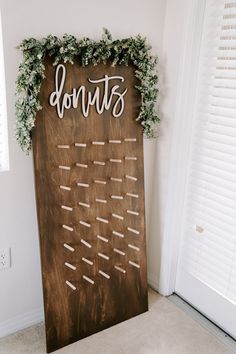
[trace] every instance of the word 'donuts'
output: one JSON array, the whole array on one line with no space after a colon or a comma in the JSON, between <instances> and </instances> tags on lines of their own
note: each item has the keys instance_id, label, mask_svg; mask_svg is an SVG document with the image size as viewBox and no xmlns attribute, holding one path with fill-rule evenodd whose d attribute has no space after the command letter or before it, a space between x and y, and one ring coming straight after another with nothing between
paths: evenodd
<instances>
[{"instance_id":1,"label":"word 'donuts'","mask_svg":"<svg viewBox=\"0 0 236 354\"><path fill-rule=\"evenodd\" d=\"M102 114L105 110L109 110L113 104L113 106L111 111L113 116L117 118L121 116L124 110L124 97L127 91L127 87L124 91L119 93L120 85L114 83L114 81L124 82L124 78L121 76L111 76L105 75L101 78L96 80L88 79L89 83L96 85L94 92L88 91L85 86L82 85L77 88L72 88L71 93L64 92L63 94L66 77L66 68L63 64L59 64L56 69L55 78L55 90L50 95L49 100L50 106L56 107L57 113L59 118L63 118L65 110L72 108L77 108L81 104L81 111L84 117L88 117L91 106L95 106L97 113ZM102 87L98 86L98 84L103 84Z\"/></svg>"}]
</instances>

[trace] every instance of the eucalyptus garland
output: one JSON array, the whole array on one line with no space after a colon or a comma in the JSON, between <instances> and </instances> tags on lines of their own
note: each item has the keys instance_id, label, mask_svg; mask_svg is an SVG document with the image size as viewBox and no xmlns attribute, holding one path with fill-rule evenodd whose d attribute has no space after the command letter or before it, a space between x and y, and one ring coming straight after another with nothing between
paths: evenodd
<instances>
[{"instance_id":1,"label":"eucalyptus garland","mask_svg":"<svg viewBox=\"0 0 236 354\"><path fill-rule=\"evenodd\" d=\"M151 55L151 48L140 35L119 40L113 40L109 31L105 29L101 41L95 41L88 38L77 39L73 36L67 34L61 39L55 36L50 35L42 40L38 40L34 38L26 39L21 43L20 48L23 52L23 60L19 67L19 74L17 78L16 85L17 100L16 105L16 138L23 151L29 152L31 148L31 133L35 123L36 115L38 110L42 109L39 99L39 93L42 81L45 77L44 72L44 59L46 55L54 58L54 66L61 62L69 62L72 64L75 57L79 60L82 66L93 65L110 62L112 66L119 65L127 65L132 62L136 68L135 75L139 80L140 84L135 87L140 91L142 99L142 103L139 114L137 118L143 127L144 133L146 137L151 138L155 136L154 129L155 125L160 121L155 111L155 104L158 92L157 85L158 78L156 72L157 58Z\"/></svg>"}]
</instances>

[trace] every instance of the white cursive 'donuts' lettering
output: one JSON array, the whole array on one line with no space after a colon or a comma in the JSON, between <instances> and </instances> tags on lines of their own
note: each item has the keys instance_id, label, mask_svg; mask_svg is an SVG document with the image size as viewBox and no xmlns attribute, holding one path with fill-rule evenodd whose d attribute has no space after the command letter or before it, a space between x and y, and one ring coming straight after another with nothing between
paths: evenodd
<instances>
[{"instance_id":1,"label":"white cursive 'donuts' lettering","mask_svg":"<svg viewBox=\"0 0 236 354\"><path fill-rule=\"evenodd\" d=\"M59 64L56 69L55 78L55 90L50 95L49 99L49 103L52 107L56 106L57 113L59 118L63 118L64 116L65 109L77 108L80 101L81 105L81 110L84 117L88 117L90 108L91 106L95 106L96 110L98 114L102 114L105 110L109 110L111 107L113 98L116 97L116 100L113 106L112 111L112 115L116 118L121 116L124 110L124 97L127 91L127 88L122 92L118 92L120 86L116 84L110 87L109 83L112 83L112 80L119 80L124 83L124 78L121 76L111 76L105 75L100 79L95 80L89 79L88 80L91 84L95 84L103 83L103 95L101 98L101 88L97 85L94 92L86 91L86 87L82 85L78 89L74 88L72 89L71 93L62 93L63 91L66 78L66 69L63 64Z\"/></svg>"}]
</instances>

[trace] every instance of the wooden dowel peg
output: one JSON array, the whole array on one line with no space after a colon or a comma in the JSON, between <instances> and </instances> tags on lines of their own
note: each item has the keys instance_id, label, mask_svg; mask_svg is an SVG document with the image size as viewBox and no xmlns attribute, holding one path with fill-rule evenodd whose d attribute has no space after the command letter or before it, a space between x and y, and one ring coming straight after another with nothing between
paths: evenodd
<instances>
[{"instance_id":1,"label":"wooden dowel peg","mask_svg":"<svg viewBox=\"0 0 236 354\"><path fill-rule=\"evenodd\" d=\"M104 180L98 180L96 179L95 178L94 183L106 185L104 184L108 183Z\"/></svg>"},{"instance_id":2,"label":"wooden dowel peg","mask_svg":"<svg viewBox=\"0 0 236 354\"><path fill-rule=\"evenodd\" d=\"M93 161L93 164L103 166L105 166L105 162L99 161L95 161L97 160Z\"/></svg>"},{"instance_id":3,"label":"wooden dowel peg","mask_svg":"<svg viewBox=\"0 0 236 354\"><path fill-rule=\"evenodd\" d=\"M121 143L121 140L109 140L109 143L117 144Z\"/></svg>"},{"instance_id":4,"label":"wooden dowel peg","mask_svg":"<svg viewBox=\"0 0 236 354\"><path fill-rule=\"evenodd\" d=\"M139 214L139 212L131 210L127 210L127 213L133 215L138 216Z\"/></svg>"},{"instance_id":5,"label":"wooden dowel peg","mask_svg":"<svg viewBox=\"0 0 236 354\"><path fill-rule=\"evenodd\" d=\"M107 200L103 199L96 198L95 201L101 203L107 203Z\"/></svg>"},{"instance_id":6,"label":"wooden dowel peg","mask_svg":"<svg viewBox=\"0 0 236 354\"><path fill-rule=\"evenodd\" d=\"M73 252L76 250L71 246L65 243L64 242L63 246L70 251Z\"/></svg>"},{"instance_id":7,"label":"wooden dowel peg","mask_svg":"<svg viewBox=\"0 0 236 354\"><path fill-rule=\"evenodd\" d=\"M67 225L63 224L62 227L63 228L71 232L75 231L74 230L73 228Z\"/></svg>"},{"instance_id":8,"label":"wooden dowel peg","mask_svg":"<svg viewBox=\"0 0 236 354\"><path fill-rule=\"evenodd\" d=\"M85 147L88 145L85 143L75 143L75 147Z\"/></svg>"},{"instance_id":9,"label":"wooden dowel peg","mask_svg":"<svg viewBox=\"0 0 236 354\"><path fill-rule=\"evenodd\" d=\"M77 184L79 187L83 187L88 188L89 186L89 184L85 183L78 182Z\"/></svg>"},{"instance_id":10,"label":"wooden dowel peg","mask_svg":"<svg viewBox=\"0 0 236 354\"><path fill-rule=\"evenodd\" d=\"M138 140L135 138L125 138L124 141L127 142L135 142Z\"/></svg>"},{"instance_id":11,"label":"wooden dowel peg","mask_svg":"<svg viewBox=\"0 0 236 354\"><path fill-rule=\"evenodd\" d=\"M93 262L84 257L82 257L82 260L86 263L90 265L93 265Z\"/></svg>"},{"instance_id":12,"label":"wooden dowel peg","mask_svg":"<svg viewBox=\"0 0 236 354\"><path fill-rule=\"evenodd\" d=\"M135 181L139 180L137 178L129 175L125 175L126 178L131 180Z\"/></svg>"},{"instance_id":13,"label":"wooden dowel peg","mask_svg":"<svg viewBox=\"0 0 236 354\"><path fill-rule=\"evenodd\" d=\"M57 166L59 167L59 169L67 170L71 170L71 167L62 165Z\"/></svg>"},{"instance_id":14,"label":"wooden dowel peg","mask_svg":"<svg viewBox=\"0 0 236 354\"><path fill-rule=\"evenodd\" d=\"M100 217L96 217L96 220L104 223L108 223L110 222L106 219Z\"/></svg>"},{"instance_id":15,"label":"wooden dowel peg","mask_svg":"<svg viewBox=\"0 0 236 354\"><path fill-rule=\"evenodd\" d=\"M119 237L124 238L124 234L121 233L113 230L112 233L114 235Z\"/></svg>"},{"instance_id":16,"label":"wooden dowel peg","mask_svg":"<svg viewBox=\"0 0 236 354\"><path fill-rule=\"evenodd\" d=\"M67 281L65 282L71 289L76 290L76 288L71 282Z\"/></svg>"},{"instance_id":17,"label":"wooden dowel peg","mask_svg":"<svg viewBox=\"0 0 236 354\"><path fill-rule=\"evenodd\" d=\"M139 198L139 195L137 194L130 193L126 193L127 196L135 198Z\"/></svg>"},{"instance_id":18,"label":"wooden dowel peg","mask_svg":"<svg viewBox=\"0 0 236 354\"><path fill-rule=\"evenodd\" d=\"M78 167L84 168L88 168L88 165L86 164L78 163L74 164Z\"/></svg>"},{"instance_id":19,"label":"wooden dowel peg","mask_svg":"<svg viewBox=\"0 0 236 354\"><path fill-rule=\"evenodd\" d=\"M120 215L113 213L112 212L112 216L117 219L122 220L124 219L124 217Z\"/></svg>"},{"instance_id":20,"label":"wooden dowel peg","mask_svg":"<svg viewBox=\"0 0 236 354\"><path fill-rule=\"evenodd\" d=\"M99 252L98 255L100 257L106 260L109 260L109 257L108 256L104 254Z\"/></svg>"},{"instance_id":21,"label":"wooden dowel peg","mask_svg":"<svg viewBox=\"0 0 236 354\"><path fill-rule=\"evenodd\" d=\"M127 228L128 230L129 231L135 234L140 234L140 232L139 231L129 227Z\"/></svg>"},{"instance_id":22,"label":"wooden dowel peg","mask_svg":"<svg viewBox=\"0 0 236 354\"><path fill-rule=\"evenodd\" d=\"M109 275L106 273L100 270L99 269L99 274L100 274L105 277L105 278L110 279L110 275Z\"/></svg>"},{"instance_id":23,"label":"wooden dowel peg","mask_svg":"<svg viewBox=\"0 0 236 354\"><path fill-rule=\"evenodd\" d=\"M97 238L101 240L102 241L107 243L109 240L106 238L102 236L98 235L97 234Z\"/></svg>"},{"instance_id":24,"label":"wooden dowel peg","mask_svg":"<svg viewBox=\"0 0 236 354\"><path fill-rule=\"evenodd\" d=\"M84 279L88 282L92 284L94 284L94 281L90 278L84 275L82 276L83 278Z\"/></svg>"},{"instance_id":25,"label":"wooden dowel peg","mask_svg":"<svg viewBox=\"0 0 236 354\"><path fill-rule=\"evenodd\" d=\"M132 261L129 261L129 264L137 268L140 268L140 265Z\"/></svg>"},{"instance_id":26,"label":"wooden dowel peg","mask_svg":"<svg viewBox=\"0 0 236 354\"><path fill-rule=\"evenodd\" d=\"M125 255L125 252L122 251L116 248L112 249L115 250L113 251L123 256Z\"/></svg>"},{"instance_id":27,"label":"wooden dowel peg","mask_svg":"<svg viewBox=\"0 0 236 354\"><path fill-rule=\"evenodd\" d=\"M73 265L67 262L65 262L65 266L66 266L71 269L74 270L76 270L76 267Z\"/></svg>"},{"instance_id":28,"label":"wooden dowel peg","mask_svg":"<svg viewBox=\"0 0 236 354\"><path fill-rule=\"evenodd\" d=\"M111 181L122 182L122 178L120 178L110 177L110 179Z\"/></svg>"},{"instance_id":29,"label":"wooden dowel peg","mask_svg":"<svg viewBox=\"0 0 236 354\"><path fill-rule=\"evenodd\" d=\"M137 159L137 157L125 156L125 160L131 160L136 161Z\"/></svg>"},{"instance_id":30,"label":"wooden dowel peg","mask_svg":"<svg viewBox=\"0 0 236 354\"><path fill-rule=\"evenodd\" d=\"M73 211L73 208L71 207L67 207L69 206L62 205L61 208L68 211Z\"/></svg>"},{"instance_id":31,"label":"wooden dowel peg","mask_svg":"<svg viewBox=\"0 0 236 354\"><path fill-rule=\"evenodd\" d=\"M62 149L68 149L71 147L68 145L57 145L57 148Z\"/></svg>"},{"instance_id":32,"label":"wooden dowel peg","mask_svg":"<svg viewBox=\"0 0 236 354\"><path fill-rule=\"evenodd\" d=\"M88 242L83 239L82 239L79 241L87 247L90 248L92 248L92 245L88 243Z\"/></svg>"},{"instance_id":33,"label":"wooden dowel peg","mask_svg":"<svg viewBox=\"0 0 236 354\"><path fill-rule=\"evenodd\" d=\"M60 184L60 189L67 190L65 191L70 191L71 189L72 188L67 186L61 185Z\"/></svg>"},{"instance_id":34,"label":"wooden dowel peg","mask_svg":"<svg viewBox=\"0 0 236 354\"><path fill-rule=\"evenodd\" d=\"M99 141L92 141L92 144L95 145L105 145L105 142Z\"/></svg>"},{"instance_id":35,"label":"wooden dowel peg","mask_svg":"<svg viewBox=\"0 0 236 354\"><path fill-rule=\"evenodd\" d=\"M92 225L84 221L80 220L79 223L82 225L90 228L91 226Z\"/></svg>"},{"instance_id":36,"label":"wooden dowel peg","mask_svg":"<svg viewBox=\"0 0 236 354\"><path fill-rule=\"evenodd\" d=\"M116 159L110 158L109 161L113 163L122 163L122 160L120 159Z\"/></svg>"},{"instance_id":37,"label":"wooden dowel peg","mask_svg":"<svg viewBox=\"0 0 236 354\"><path fill-rule=\"evenodd\" d=\"M112 200L113 199L117 199L122 200L123 198L123 196L117 195L111 195Z\"/></svg>"},{"instance_id":38,"label":"wooden dowel peg","mask_svg":"<svg viewBox=\"0 0 236 354\"><path fill-rule=\"evenodd\" d=\"M136 251L140 251L140 248L135 246L131 244L128 244L128 247Z\"/></svg>"},{"instance_id":39,"label":"wooden dowel peg","mask_svg":"<svg viewBox=\"0 0 236 354\"><path fill-rule=\"evenodd\" d=\"M87 208L90 208L90 205L86 203L82 202L78 202L79 205Z\"/></svg>"},{"instance_id":40,"label":"wooden dowel peg","mask_svg":"<svg viewBox=\"0 0 236 354\"><path fill-rule=\"evenodd\" d=\"M118 266L114 266L115 269L123 273L126 273L126 270Z\"/></svg>"}]
</instances>

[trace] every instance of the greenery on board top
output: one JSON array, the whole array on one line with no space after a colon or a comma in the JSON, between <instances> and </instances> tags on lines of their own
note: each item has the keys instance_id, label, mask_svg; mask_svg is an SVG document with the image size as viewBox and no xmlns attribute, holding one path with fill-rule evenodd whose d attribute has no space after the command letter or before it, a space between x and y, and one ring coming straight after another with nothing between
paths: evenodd
<instances>
[{"instance_id":1,"label":"greenery on board top","mask_svg":"<svg viewBox=\"0 0 236 354\"><path fill-rule=\"evenodd\" d=\"M23 151L29 152L31 148L31 132L35 124L36 112L42 108L38 96L44 75L44 58L46 54L54 58L54 66L61 62L68 62L73 63L75 57L79 59L82 66L86 66L90 64L96 65L100 63L105 63L109 60L113 66L118 65L127 65L131 62L136 66L135 75L141 82L136 88L140 91L142 99L142 103L139 114L137 118L143 127L144 133L146 137L150 138L154 137L154 133L155 125L160 121L155 111L155 104L158 92L157 85L158 78L156 72L157 57L152 56L150 51L151 47L146 43L146 39L141 37L140 35L119 40L113 40L109 31L105 29L101 41L95 41L88 38L77 39L73 36L68 34L64 35L62 39L51 35L41 40L32 38L23 40L19 48L23 51L23 60L19 67L19 74L16 83L17 100L16 105L16 138Z\"/></svg>"}]
</instances>

